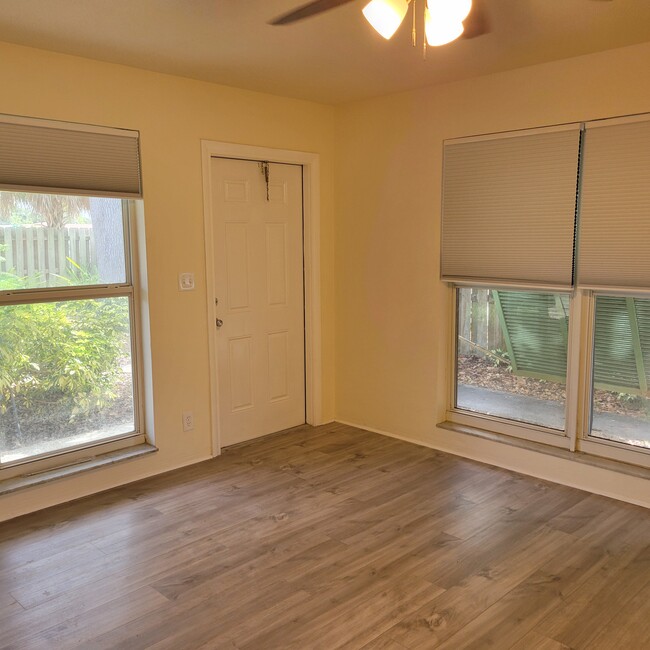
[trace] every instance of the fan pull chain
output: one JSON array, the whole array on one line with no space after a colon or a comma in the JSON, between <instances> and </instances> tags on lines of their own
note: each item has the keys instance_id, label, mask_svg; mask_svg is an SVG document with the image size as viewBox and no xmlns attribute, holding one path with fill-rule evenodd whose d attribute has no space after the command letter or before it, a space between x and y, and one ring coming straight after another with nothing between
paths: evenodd
<instances>
[{"instance_id":1,"label":"fan pull chain","mask_svg":"<svg viewBox=\"0 0 650 650\"><path fill-rule=\"evenodd\" d=\"M413 11L412 12L412 46L416 48L417 42L417 26L416 22L417 10L417 0L412 0Z\"/></svg>"},{"instance_id":2,"label":"fan pull chain","mask_svg":"<svg viewBox=\"0 0 650 650\"><path fill-rule=\"evenodd\" d=\"M422 14L422 23L423 35L422 52L422 56L423 60L426 60L427 52L426 25L426 18L427 6L425 2ZM412 36L413 46L415 47L417 43L416 35L417 29L416 21L417 19L417 14L415 4L416 0L413 0L414 7L413 18L413 29Z\"/></svg>"},{"instance_id":3,"label":"fan pull chain","mask_svg":"<svg viewBox=\"0 0 650 650\"><path fill-rule=\"evenodd\" d=\"M259 163L261 173L264 175L266 186L266 198L267 202L270 201L269 188L270 171L270 167L269 162L264 161Z\"/></svg>"}]
</instances>

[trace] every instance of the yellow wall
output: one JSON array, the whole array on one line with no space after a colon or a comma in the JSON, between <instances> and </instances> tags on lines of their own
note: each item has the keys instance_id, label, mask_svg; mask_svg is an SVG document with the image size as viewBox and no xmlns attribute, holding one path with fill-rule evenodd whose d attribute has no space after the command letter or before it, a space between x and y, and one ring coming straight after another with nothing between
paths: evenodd
<instances>
[{"instance_id":1,"label":"yellow wall","mask_svg":"<svg viewBox=\"0 0 650 650\"><path fill-rule=\"evenodd\" d=\"M201 156L200 139L205 139L320 153L321 157L321 276L322 292L323 418L326 422L334 417L334 282L332 268L334 235L333 204L333 151L335 111L331 107L252 92L63 55L0 43L0 112L140 130L145 201L146 239L151 327L155 434L158 454L0 498L0 520L210 457L211 450L208 352ZM195 271L196 291L181 294L176 286L179 271ZM196 429L191 433L181 433L181 411L193 409Z\"/></svg>"},{"instance_id":2,"label":"yellow wall","mask_svg":"<svg viewBox=\"0 0 650 650\"><path fill-rule=\"evenodd\" d=\"M419 441L428 445L650 505L650 492L646 482L566 463L513 448L437 429L435 424L445 419L450 368L448 348L450 314L449 289L438 280L442 141L448 138L650 111L650 43L348 105L340 110L336 197L337 207L337 266L336 395L337 419Z\"/></svg>"}]
</instances>

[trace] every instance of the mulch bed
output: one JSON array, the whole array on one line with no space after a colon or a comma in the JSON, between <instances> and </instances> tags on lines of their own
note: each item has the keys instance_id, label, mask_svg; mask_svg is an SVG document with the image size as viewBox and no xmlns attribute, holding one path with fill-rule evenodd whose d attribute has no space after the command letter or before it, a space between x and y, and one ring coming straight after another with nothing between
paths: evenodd
<instances>
[{"instance_id":1,"label":"mulch bed","mask_svg":"<svg viewBox=\"0 0 650 650\"><path fill-rule=\"evenodd\" d=\"M460 356L458 360L458 384L476 386L500 392L514 393L520 395L564 403L566 395L565 385L557 382L535 379L516 375L503 364L497 365L490 360L476 356ZM607 412L634 417L647 416L650 405L643 397L596 389L594 396L594 407L596 412Z\"/></svg>"}]
</instances>

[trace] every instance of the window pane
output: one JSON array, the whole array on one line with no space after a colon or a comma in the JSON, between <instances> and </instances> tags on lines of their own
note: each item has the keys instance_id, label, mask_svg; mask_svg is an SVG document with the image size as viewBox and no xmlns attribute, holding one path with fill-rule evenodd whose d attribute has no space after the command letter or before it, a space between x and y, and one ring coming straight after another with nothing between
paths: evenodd
<instances>
[{"instance_id":1,"label":"window pane","mask_svg":"<svg viewBox=\"0 0 650 650\"><path fill-rule=\"evenodd\" d=\"M0 289L25 289L103 284L120 284L126 282L122 204L122 200L113 198L100 198L9 192L0 192Z\"/></svg>"},{"instance_id":2,"label":"window pane","mask_svg":"<svg viewBox=\"0 0 650 650\"><path fill-rule=\"evenodd\" d=\"M592 396L592 420L591 437L616 441L640 447L650 448L650 402L648 388L650 381L650 300L619 296L597 296L595 314L594 361L594 384Z\"/></svg>"},{"instance_id":3,"label":"window pane","mask_svg":"<svg viewBox=\"0 0 650 650\"><path fill-rule=\"evenodd\" d=\"M567 358L569 297L561 294L513 291L501 291L461 287L458 291L457 384L456 404L457 408L561 430L565 429L565 393Z\"/></svg>"},{"instance_id":4,"label":"window pane","mask_svg":"<svg viewBox=\"0 0 650 650\"><path fill-rule=\"evenodd\" d=\"M0 462L8 462L129 433L134 430L134 409L131 358L129 300L126 296L106 298L4 306L0 307Z\"/></svg>"}]
</instances>

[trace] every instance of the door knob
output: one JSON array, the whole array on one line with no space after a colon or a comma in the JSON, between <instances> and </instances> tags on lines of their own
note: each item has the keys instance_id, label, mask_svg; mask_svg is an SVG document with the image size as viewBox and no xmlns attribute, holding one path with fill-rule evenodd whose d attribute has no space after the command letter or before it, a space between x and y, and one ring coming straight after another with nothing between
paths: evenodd
<instances>
[{"instance_id":1,"label":"door knob","mask_svg":"<svg viewBox=\"0 0 650 650\"><path fill-rule=\"evenodd\" d=\"M220 328L223 324L223 320L218 318L216 320L216 324L217 328Z\"/></svg>"}]
</instances>

